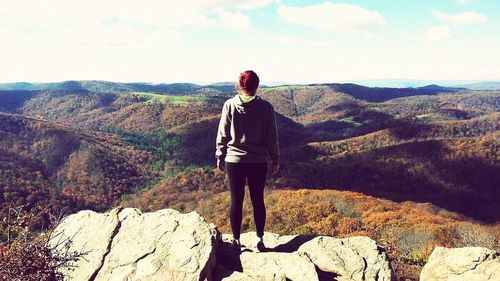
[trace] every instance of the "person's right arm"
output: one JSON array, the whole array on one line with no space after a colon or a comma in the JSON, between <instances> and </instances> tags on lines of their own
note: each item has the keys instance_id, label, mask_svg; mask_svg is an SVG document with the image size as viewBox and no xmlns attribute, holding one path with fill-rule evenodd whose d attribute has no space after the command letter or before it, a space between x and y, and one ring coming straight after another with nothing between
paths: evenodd
<instances>
[{"instance_id":1,"label":"person's right arm","mask_svg":"<svg viewBox=\"0 0 500 281\"><path fill-rule=\"evenodd\" d=\"M229 116L229 106L227 102L226 102L223 107L216 138L216 151L215 155L217 159L217 165L220 170L224 171L225 165L224 161L227 151L227 144L230 139L230 132L231 120Z\"/></svg>"}]
</instances>

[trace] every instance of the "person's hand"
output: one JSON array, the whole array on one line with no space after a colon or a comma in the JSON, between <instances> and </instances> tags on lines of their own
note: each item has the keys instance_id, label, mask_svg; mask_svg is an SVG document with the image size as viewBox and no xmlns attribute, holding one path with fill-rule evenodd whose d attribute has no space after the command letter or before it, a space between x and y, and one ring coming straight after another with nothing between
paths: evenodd
<instances>
[{"instance_id":1,"label":"person's hand","mask_svg":"<svg viewBox=\"0 0 500 281\"><path fill-rule=\"evenodd\" d=\"M280 166L279 164L272 164L271 171L272 169L272 174L275 175L279 172Z\"/></svg>"},{"instance_id":2,"label":"person's hand","mask_svg":"<svg viewBox=\"0 0 500 281\"><path fill-rule=\"evenodd\" d=\"M225 170L225 161L223 160L218 159L217 162L217 167L220 171L224 172Z\"/></svg>"}]
</instances>

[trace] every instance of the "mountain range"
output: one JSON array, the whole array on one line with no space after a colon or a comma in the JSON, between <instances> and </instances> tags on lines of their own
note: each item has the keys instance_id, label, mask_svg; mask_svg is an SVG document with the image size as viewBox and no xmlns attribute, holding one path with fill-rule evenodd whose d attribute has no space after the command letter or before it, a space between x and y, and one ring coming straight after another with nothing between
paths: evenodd
<instances>
[{"instance_id":1,"label":"mountain range","mask_svg":"<svg viewBox=\"0 0 500 281\"><path fill-rule=\"evenodd\" d=\"M0 83L0 90L80 90L84 89L88 90L108 92L135 91L152 91L160 93L171 93L169 94L194 92L202 88L210 88L223 91L230 91L234 90L235 82L220 82L203 85L199 85L190 83L164 83L156 84L144 82L138 82L126 83L92 80L86 81L67 81L51 83L32 83L24 82ZM442 87L459 88L463 88L471 90L500 90L500 81L481 81L477 82L463 81L443 81L396 79L380 79L378 80L356 80L351 82L337 83L335 84L355 84L373 88L373 87L382 88L419 88L431 85L441 85ZM273 87L287 85L300 85L298 84L291 84L284 82L271 82L262 84L261 87Z\"/></svg>"},{"instance_id":2,"label":"mountain range","mask_svg":"<svg viewBox=\"0 0 500 281\"><path fill-rule=\"evenodd\" d=\"M498 157L500 133L500 90L471 90L464 87L444 87L433 85L415 88L366 87L355 84L310 84L306 85L286 85L260 88L258 94L272 103L276 111L283 160L280 174L268 178L266 200L269 207L269 226L274 232L284 234L322 234L346 236L362 233L393 249L392 260L399 263L398 274L411 280L434 245L472 245L498 249L500 226L500 198L498 194L500 167ZM223 102L236 93L233 85L226 83L211 85L177 84L118 83L102 81L69 81L60 83L38 84L22 83L0 84L0 201L2 216L13 206L29 209L43 204L74 212L84 209L104 211L121 204L149 211L170 208L186 211L196 210L224 231L229 231L227 182L224 174L214 168L215 135ZM243 231L252 230L250 203L246 200Z\"/></svg>"},{"instance_id":3,"label":"mountain range","mask_svg":"<svg viewBox=\"0 0 500 281\"><path fill-rule=\"evenodd\" d=\"M500 89L500 80L493 80L489 81L485 80L428 80L406 79L377 79L375 80L358 80L346 81L343 83L353 83L362 85L370 87L395 87L399 88L414 87L422 87L428 85L435 84L440 85L446 87L455 87L471 89L476 90L496 90Z\"/></svg>"}]
</instances>

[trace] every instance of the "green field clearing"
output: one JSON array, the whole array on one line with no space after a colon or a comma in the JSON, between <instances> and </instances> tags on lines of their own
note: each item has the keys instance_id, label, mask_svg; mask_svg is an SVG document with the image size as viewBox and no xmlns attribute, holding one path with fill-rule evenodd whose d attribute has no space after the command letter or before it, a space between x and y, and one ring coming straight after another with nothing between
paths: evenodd
<instances>
[{"instance_id":1,"label":"green field clearing","mask_svg":"<svg viewBox=\"0 0 500 281\"><path fill-rule=\"evenodd\" d=\"M361 123L360 123L354 120L354 116L348 116L350 117L343 118L338 121L348 123L355 125L353 126L358 126L363 124Z\"/></svg>"},{"instance_id":2,"label":"green field clearing","mask_svg":"<svg viewBox=\"0 0 500 281\"><path fill-rule=\"evenodd\" d=\"M198 102L202 103L207 101L207 98L202 96L180 95L174 95L160 94L145 92L130 92L130 94L137 95L145 98L147 103L158 102L166 104L171 104L186 105L191 102Z\"/></svg>"}]
</instances>

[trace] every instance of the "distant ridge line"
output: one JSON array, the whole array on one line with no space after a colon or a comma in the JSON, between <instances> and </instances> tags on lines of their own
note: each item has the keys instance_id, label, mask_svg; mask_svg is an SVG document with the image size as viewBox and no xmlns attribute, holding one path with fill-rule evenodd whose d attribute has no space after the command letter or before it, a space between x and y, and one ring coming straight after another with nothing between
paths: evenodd
<instances>
[{"instance_id":1,"label":"distant ridge line","mask_svg":"<svg viewBox=\"0 0 500 281\"><path fill-rule=\"evenodd\" d=\"M67 90L88 89L86 90L100 89L130 91L145 90L154 91L162 93L164 89L171 88L197 89L204 88L222 88L235 90L235 82L220 82L208 84L180 83L182 82L170 83L158 83L158 84L146 82L113 82L101 80L67 80L67 81L43 83L17 82L9 83L0 83L0 90ZM484 82L450 86L444 86L433 83L418 87L412 86L406 86L402 87L398 86L369 86L358 83L347 82L345 83L317 83L289 84L285 83L281 84L261 85L261 87L268 88L278 87L317 86L331 86L335 85L356 86L370 88L394 88L405 89L410 88L423 89L431 87L440 87L443 89L479 89L483 87L500 89L500 82Z\"/></svg>"}]
</instances>

